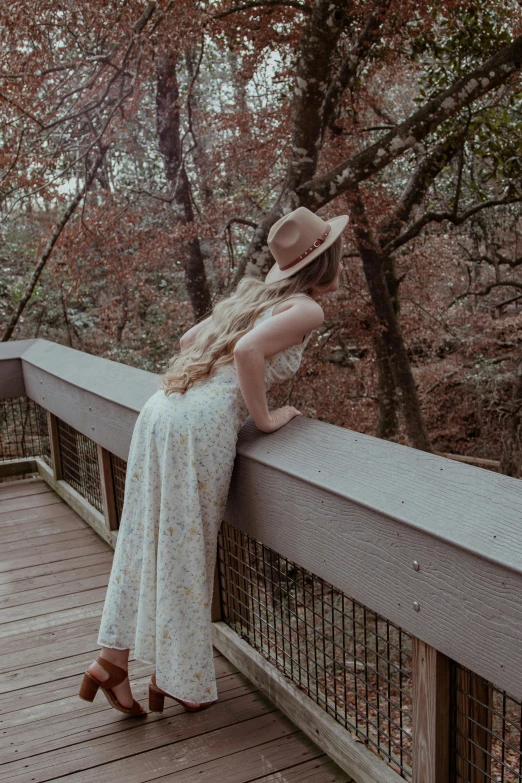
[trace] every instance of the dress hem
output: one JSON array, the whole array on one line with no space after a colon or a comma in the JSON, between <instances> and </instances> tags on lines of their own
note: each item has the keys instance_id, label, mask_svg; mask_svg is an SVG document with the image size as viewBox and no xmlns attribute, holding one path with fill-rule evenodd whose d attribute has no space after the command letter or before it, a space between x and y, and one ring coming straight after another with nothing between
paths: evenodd
<instances>
[{"instance_id":1,"label":"dress hem","mask_svg":"<svg viewBox=\"0 0 522 783\"><path fill-rule=\"evenodd\" d=\"M129 653L133 649L133 645L129 645L125 647L119 647L113 644L106 643L99 641L96 642L98 646L105 647L110 649L125 650L129 650ZM137 656L133 653L133 659L151 665L156 665L156 661L148 660Z\"/></svg>"}]
</instances>

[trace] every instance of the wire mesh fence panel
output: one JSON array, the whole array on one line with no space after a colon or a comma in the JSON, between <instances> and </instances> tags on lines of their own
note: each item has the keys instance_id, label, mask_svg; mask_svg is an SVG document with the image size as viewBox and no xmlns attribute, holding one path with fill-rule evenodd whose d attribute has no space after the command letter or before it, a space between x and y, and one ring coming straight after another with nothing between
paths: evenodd
<instances>
[{"instance_id":1,"label":"wire mesh fence panel","mask_svg":"<svg viewBox=\"0 0 522 783\"><path fill-rule=\"evenodd\" d=\"M47 414L44 408L29 398L23 396L14 398L8 398L0 400L0 461L6 462L10 460L35 456L40 456L49 464L51 463L49 437L47 422Z\"/></svg>"},{"instance_id":2,"label":"wire mesh fence panel","mask_svg":"<svg viewBox=\"0 0 522 783\"><path fill-rule=\"evenodd\" d=\"M522 703L475 673L453 661L451 665L451 759L452 783L522 783Z\"/></svg>"},{"instance_id":3,"label":"wire mesh fence panel","mask_svg":"<svg viewBox=\"0 0 522 783\"><path fill-rule=\"evenodd\" d=\"M67 482L92 505L99 511L103 512L101 493L100 475L96 443L60 419L57 419L58 436L62 468L63 479Z\"/></svg>"},{"instance_id":4,"label":"wire mesh fence panel","mask_svg":"<svg viewBox=\"0 0 522 783\"><path fill-rule=\"evenodd\" d=\"M111 474L113 483L115 500L117 521L119 526L123 512L125 492L125 486L127 462L116 455L110 453Z\"/></svg>"},{"instance_id":5,"label":"wire mesh fence panel","mask_svg":"<svg viewBox=\"0 0 522 783\"><path fill-rule=\"evenodd\" d=\"M411 780L412 745L411 704L411 636L401 629L335 588L330 584L223 521L218 536L219 588L223 620L337 721L388 763L405 779Z\"/></svg>"}]
</instances>

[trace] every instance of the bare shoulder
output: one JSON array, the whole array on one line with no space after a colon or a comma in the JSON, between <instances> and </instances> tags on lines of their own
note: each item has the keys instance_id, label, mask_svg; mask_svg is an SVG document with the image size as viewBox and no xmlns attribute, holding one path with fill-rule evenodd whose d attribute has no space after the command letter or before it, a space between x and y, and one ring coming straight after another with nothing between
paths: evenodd
<instances>
[{"instance_id":1,"label":"bare shoulder","mask_svg":"<svg viewBox=\"0 0 522 783\"><path fill-rule=\"evenodd\" d=\"M273 310L273 315L276 315L292 308L296 308L300 312L306 313L314 316L317 321L317 326L321 325L324 320L324 312L320 304L307 296L291 296L276 305Z\"/></svg>"}]
</instances>

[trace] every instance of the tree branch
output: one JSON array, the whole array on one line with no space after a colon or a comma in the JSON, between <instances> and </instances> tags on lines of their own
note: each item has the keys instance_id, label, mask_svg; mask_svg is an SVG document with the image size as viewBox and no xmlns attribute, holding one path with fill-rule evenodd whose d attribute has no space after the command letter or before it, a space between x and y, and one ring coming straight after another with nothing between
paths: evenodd
<instances>
[{"instance_id":1,"label":"tree branch","mask_svg":"<svg viewBox=\"0 0 522 783\"><path fill-rule=\"evenodd\" d=\"M504 199L492 199L473 206L459 216L455 215L454 211L450 211L439 213L433 211L429 211L413 224L401 235L394 240L390 241L383 249L383 253L391 253L408 242L412 239L419 235L420 231L430 222L435 222L440 223L446 220L457 226L461 225L478 212L491 207L522 202L522 196Z\"/></svg>"},{"instance_id":2,"label":"tree branch","mask_svg":"<svg viewBox=\"0 0 522 783\"><path fill-rule=\"evenodd\" d=\"M387 253L387 245L398 237L403 226L410 218L411 214L416 206L420 206L424 197L436 178L462 146L468 128L467 124L465 129L447 138L421 159L408 181L406 186L398 201L397 206L393 214L378 230L379 241L383 252Z\"/></svg>"},{"instance_id":3,"label":"tree branch","mask_svg":"<svg viewBox=\"0 0 522 783\"><path fill-rule=\"evenodd\" d=\"M343 25L345 16L346 0L317 0L303 30L299 48L299 55L296 68L291 111L292 133L285 186L284 190L292 190L315 174L321 143L323 120L323 110L326 92L326 87L332 66L332 60Z\"/></svg>"},{"instance_id":4,"label":"tree branch","mask_svg":"<svg viewBox=\"0 0 522 783\"><path fill-rule=\"evenodd\" d=\"M89 172L84 184L79 190L69 204L61 218L55 227L52 234L33 271L24 293L19 302L0 340L1 342L5 342L10 338L23 311L33 292L40 275L48 260L62 232L78 206L82 198L88 191L105 156L108 146L102 146Z\"/></svg>"},{"instance_id":5,"label":"tree branch","mask_svg":"<svg viewBox=\"0 0 522 783\"><path fill-rule=\"evenodd\" d=\"M340 99L346 90L353 85L359 65L369 56L372 46L377 39L390 4L391 0L375 0L374 4L366 23L355 45L341 65L327 91L323 116L323 132L333 121L335 112L338 107Z\"/></svg>"},{"instance_id":6,"label":"tree branch","mask_svg":"<svg viewBox=\"0 0 522 783\"><path fill-rule=\"evenodd\" d=\"M483 64L457 81L428 102L381 139L338 165L325 174L296 187L296 197L299 204L316 210L356 184L373 176L418 143L450 117L454 116L463 108L505 82L511 74L519 70L522 57L522 34L510 44L504 47Z\"/></svg>"}]
</instances>

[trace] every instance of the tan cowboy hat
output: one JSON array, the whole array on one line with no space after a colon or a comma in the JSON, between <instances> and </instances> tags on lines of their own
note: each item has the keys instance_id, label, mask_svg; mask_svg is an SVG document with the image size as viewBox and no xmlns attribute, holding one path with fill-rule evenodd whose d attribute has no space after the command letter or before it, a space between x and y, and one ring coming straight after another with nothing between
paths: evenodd
<instances>
[{"instance_id":1,"label":"tan cowboy hat","mask_svg":"<svg viewBox=\"0 0 522 783\"><path fill-rule=\"evenodd\" d=\"M334 242L344 229L349 219L348 214L332 218L326 221L305 207L299 207L275 222L271 228L267 240L269 248L277 263L272 266L265 279L265 283L277 282L290 276L308 264Z\"/></svg>"}]
</instances>

